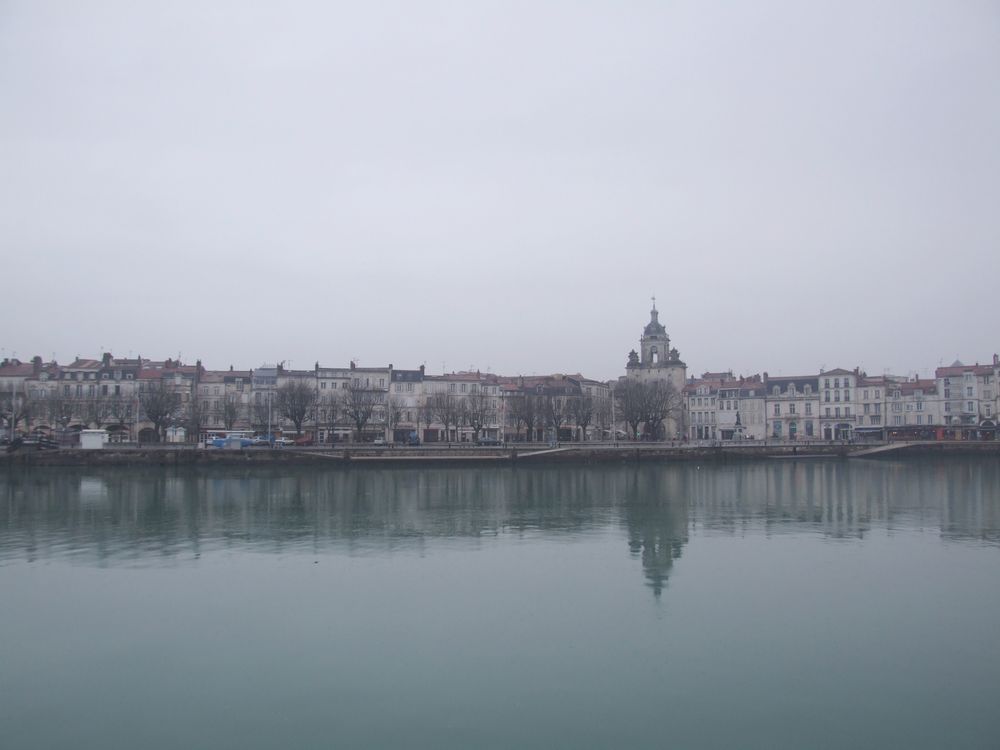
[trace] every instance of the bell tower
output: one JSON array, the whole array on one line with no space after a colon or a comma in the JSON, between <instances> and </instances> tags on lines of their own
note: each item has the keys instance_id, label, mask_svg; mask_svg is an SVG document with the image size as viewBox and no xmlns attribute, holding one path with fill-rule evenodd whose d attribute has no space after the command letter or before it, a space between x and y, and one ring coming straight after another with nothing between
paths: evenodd
<instances>
[{"instance_id":1,"label":"bell tower","mask_svg":"<svg viewBox=\"0 0 1000 750\"><path fill-rule=\"evenodd\" d=\"M641 365L646 368L661 366L667 362L670 356L670 340L663 325L658 320L658 312L655 306L655 295L652 299L652 308L650 312L650 321L645 327L640 341L641 345Z\"/></svg>"}]
</instances>

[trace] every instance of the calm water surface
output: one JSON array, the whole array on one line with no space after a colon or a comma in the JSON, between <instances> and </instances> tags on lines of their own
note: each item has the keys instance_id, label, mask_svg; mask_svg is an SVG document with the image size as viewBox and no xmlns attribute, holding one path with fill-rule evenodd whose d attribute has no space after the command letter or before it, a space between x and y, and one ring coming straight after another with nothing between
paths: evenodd
<instances>
[{"instance_id":1,"label":"calm water surface","mask_svg":"<svg viewBox=\"0 0 1000 750\"><path fill-rule=\"evenodd\" d=\"M0 474L0 742L6 748L578 748L998 748L1000 740L1000 462L956 459L945 462L784 462L728 466L308 471L41 470Z\"/></svg>"}]
</instances>

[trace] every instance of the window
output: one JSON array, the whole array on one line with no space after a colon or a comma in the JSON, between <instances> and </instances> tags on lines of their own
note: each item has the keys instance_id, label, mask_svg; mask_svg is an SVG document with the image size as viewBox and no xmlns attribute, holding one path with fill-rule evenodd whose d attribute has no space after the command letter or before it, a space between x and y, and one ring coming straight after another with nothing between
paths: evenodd
<instances>
[{"instance_id":1,"label":"window","mask_svg":"<svg viewBox=\"0 0 1000 750\"><path fill-rule=\"evenodd\" d=\"M773 395L775 396L779 396L780 394L780 386L776 385L775 385L772 390Z\"/></svg>"},{"instance_id":2,"label":"window","mask_svg":"<svg viewBox=\"0 0 1000 750\"><path fill-rule=\"evenodd\" d=\"M843 400L846 401L850 400L850 391L845 389L843 397Z\"/></svg>"},{"instance_id":3,"label":"window","mask_svg":"<svg viewBox=\"0 0 1000 750\"><path fill-rule=\"evenodd\" d=\"M919 414L916 417L916 424L921 425L923 422L923 416Z\"/></svg>"},{"instance_id":4,"label":"window","mask_svg":"<svg viewBox=\"0 0 1000 750\"><path fill-rule=\"evenodd\" d=\"M866 404L863 404L863 413L865 414L869 414L870 412L870 406L872 406L868 403L864 403Z\"/></svg>"},{"instance_id":5,"label":"window","mask_svg":"<svg viewBox=\"0 0 1000 750\"><path fill-rule=\"evenodd\" d=\"M831 398L830 397L830 392L825 390L824 395L824 402L830 402Z\"/></svg>"},{"instance_id":6,"label":"window","mask_svg":"<svg viewBox=\"0 0 1000 750\"><path fill-rule=\"evenodd\" d=\"M916 402L916 409L918 412L923 411L923 407L924 405L923 401L919 400L917 401Z\"/></svg>"},{"instance_id":7,"label":"window","mask_svg":"<svg viewBox=\"0 0 1000 750\"><path fill-rule=\"evenodd\" d=\"M951 392L950 388L945 388L944 391L944 397L946 398L950 398L951 394Z\"/></svg>"},{"instance_id":8,"label":"window","mask_svg":"<svg viewBox=\"0 0 1000 750\"><path fill-rule=\"evenodd\" d=\"M805 406L805 413L808 417L812 415L812 407L811 409L812 404L810 403L806 403ZM806 425L810 424L812 423L806 423L808 424Z\"/></svg>"},{"instance_id":9,"label":"window","mask_svg":"<svg viewBox=\"0 0 1000 750\"><path fill-rule=\"evenodd\" d=\"M834 382L834 388L839 389L840 387L840 379L835 377Z\"/></svg>"},{"instance_id":10,"label":"window","mask_svg":"<svg viewBox=\"0 0 1000 750\"><path fill-rule=\"evenodd\" d=\"M841 399L840 396L841 396L840 391L835 391L834 394L834 401L839 403Z\"/></svg>"},{"instance_id":11,"label":"window","mask_svg":"<svg viewBox=\"0 0 1000 750\"><path fill-rule=\"evenodd\" d=\"M901 412L902 408L902 404L900 403L894 403L891 405L893 413L894 412Z\"/></svg>"},{"instance_id":12,"label":"window","mask_svg":"<svg viewBox=\"0 0 1000 750\"><path fill-rule=\"evenodd\" d=\"M836 407L835 410L835 417L839 417L838 418L841 416L841 411L840 407Z\"/></svg>"},{"instance_id":13,"label":"window","mask_svg":"<svg viewBox=\"0 0 1000 750\"><path fill-rule=\"evenodd\" d=\"M844 414L846 417L850 417L851 413L850 406L845 406L844 409Z\"/></svg>"},{"instance_id":14,"label":"window","mask_svg":"<svg viewBox=\"0 0 1000 750\"><path fill-rule=\"evenodd\" d=\"M971 412L974 411L974 404L972 401L968 401L970 402L967 402L967 411Z\"/></svg>"},{"instance_id":15,"label":"window","mask_svg":"<svg viewBox=\"0 0 1000 750\"><path fill-rule=\"evenodd\" d=\"M804 394L809 396L812 392L812 390L811 385L807 384L806 384L803 389Z\"/></svg>"},{"instance_id":16,"label":"window","mask_svg":"<svg viewBox=\"0 0 1000 750\"><path fill-rule=\"evenodd\" d=\"M789 406L789 414L795 414L796 412L796 404L792 402Z\"/></svg>"},{"instance_id":17,"label":"window","mask_svg":"<svg viewBox=\"0 0 1000 750\"><path fill-rule=\"evenodd\" d=\"M902 418L903 420L902 416L894 416L893 419L893 424L896 425L902 425L903 423Z\"/></svg>"},{"instance_id":18,"label":"window","mask_svg":"<svg viewBox=\"0 0 1000 750\"><path fill-rule=\"evenodd\" d=\"M774 416L780 416L780 404L776 403L773 406L773 412Z\"/></svg>"},{"instance_id":19,"label":"window","mask_svg":"<svg viewBox=\"0 0 1000 750\"><path fill-rule=\"evenodd\" d=\"M831 415L831 408L829 407L825 407L825 415L826 417L830 417Z\"/></svg>"}]
</instances>

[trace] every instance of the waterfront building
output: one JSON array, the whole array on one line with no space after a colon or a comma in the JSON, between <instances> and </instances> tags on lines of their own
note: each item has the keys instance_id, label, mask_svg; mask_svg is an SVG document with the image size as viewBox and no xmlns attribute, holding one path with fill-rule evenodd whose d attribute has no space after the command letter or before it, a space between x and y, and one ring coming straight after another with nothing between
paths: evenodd
<instances>
[{"instance_id":1,"label":"waterfront building","mask_svg":"<svg viewBox=\"0 0 1000 750\"><path fill-rule=\"evenodd\" d=\"M919 379L911 380L900 379L887 382L886 395L886 435L895 438L926 439L934 439L943 420L940 411L942 403L938 396L937 381L933 379Z\"/></svg>"},{"instance_id":2,"label":"waterfront building","mask_svg":"<svg viewBox=\"0 0 1000 750\"><path fill-rule=\"evenodd\" d=\"M386 414L388 418L386 439L398 443L406 444L420 439L421 427L430 427L426 422L424 383L425 368L423 364L417 370L395 369L390 364L390 389L387 398Z\"/></svg>"},{"instance_id":3,"label":"waterfront building","mask_svg":"<svg viewBox=\"0 0 1000 750\"><path fill-rule=\"evenodd\" d=\"M984 365L965 365L958 360L950 366L937 368L935 373L940 399L943 424L952 436L968 439L978 437L995 437L997 420L997 390L1000 377L1000 358L994 354L992 363Z\"/></svg>"},{"instance_id":4,"label":"waterfront building","mask_svg":"<svg viewBox=\"0 0 1000 750\"><path fill-rule=\"evenodd\" d=\"M735 378L731 371L714 373L708 371L699 378L690 378L684 389L686 436L692 440L728 440L762 439L766 437L766 418L764 385L760 375Z\"/></svg>"},{"instance_id":5,"label":"waterfront building","mask_svg":"<svg viewBox=\"0 0 1000 750\"><path fill-rule=\"evenodd\" d=\"M819 405L820 429L819 436L825 440L851 440L853 436L858 409L856 385L860 375L858 370L851 371L840 367L819 373L819 382L821 393L821 401Z\"/></svg>"},{"instance_id":6,"label":"waterfront building","mask_svg":"<svg viewBox=\"0 0 1000 750\"><path fill-rule=\"evenodd\" d=\"M823 436L819 431L820 403L820 378L816 376L771 377L765 372L763 378L766 396L767 434L769 438L794 440L801 439L815 439ZM840 434L845 440L849 432L849 423L842 421L826 421L825 425L830 427L830 436L824 439L832 439ZM841 425L836 433L833 430L835 425Z\"/></svg>"}]
</instances>

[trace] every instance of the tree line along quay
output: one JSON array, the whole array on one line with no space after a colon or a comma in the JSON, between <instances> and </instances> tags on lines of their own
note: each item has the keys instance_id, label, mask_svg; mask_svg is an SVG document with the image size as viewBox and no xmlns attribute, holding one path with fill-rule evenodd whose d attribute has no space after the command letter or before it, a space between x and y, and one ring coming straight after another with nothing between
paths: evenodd
<instances>
[{"instance_id":1,"label":"tree line along quay","mask_svg":"<svg viewBox=\"0 0 1000 750\"><path fill-rule=\"evenodd\" d=\"M636 350L629 352L622 376L606 382L579 374L507 375L470 371L430 374L423 368L323 366L298 371L277 363L247 370L212 370L170 359L118 358L109 353L64 364L35 357L26 363L9 356L0 363L0 406L5 444L29 448L41 440L64 446L74 444L83 430L98 430L110 443L210 446L227 437L245 448L251 444L313 446L411 446L605 443L632 441L679 443L678 447L757 444L805 446L891 441L995 441L1000 359L995 353L988 364L954 362L925 380L891 375L869 376L859 368L838 368L800 376L736 375L727 370L691 377L658 317L655 300Z\"/></svg>"}]
</instances>

